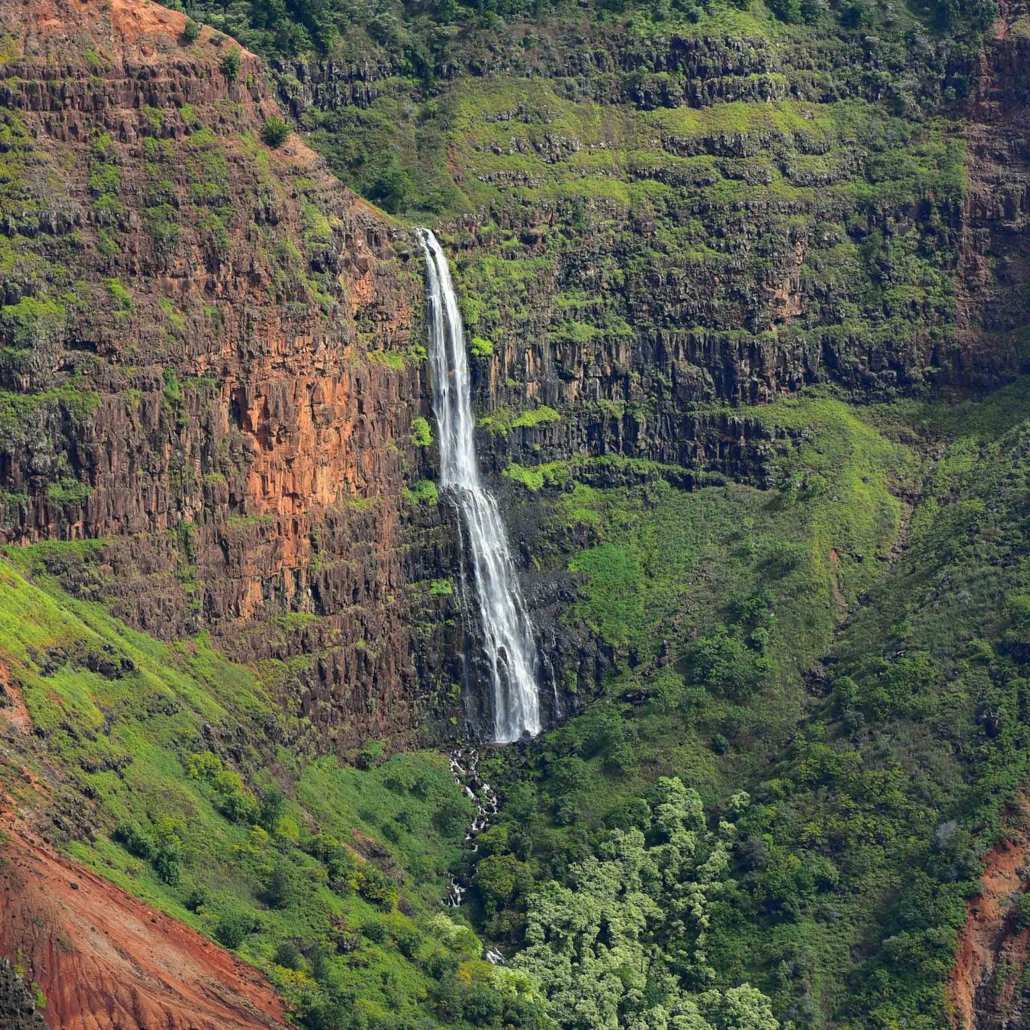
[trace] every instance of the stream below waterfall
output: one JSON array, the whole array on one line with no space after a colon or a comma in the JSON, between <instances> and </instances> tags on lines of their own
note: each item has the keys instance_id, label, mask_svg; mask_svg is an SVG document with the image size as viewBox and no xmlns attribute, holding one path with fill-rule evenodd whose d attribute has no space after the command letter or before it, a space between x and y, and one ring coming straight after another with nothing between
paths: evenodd
<instances>
[{"instance_id":1,"label":"stream below waterfall","mask_svg":"<svg viewBox=\"0 0 1030 1030\"><path fill-rule=\"evenodd\" d=\"M496 815L498 810L498 798L492 788L478 775L479 749L469 746L461 746L447 751L452 776L476 806L476 813L465 835L464 842L467 849L475 853L479 848L474 839L489 826L490 817ZM468 891L468 882L463 876L454 876L451 881L443 903L451 908L461 906L463 895Z\"/></svg>"},{"instance_id":2,"label":"stream below waterfall","mask_svg":"<svg viewBox=\"0 0 1030 1030\"><path fill-rule=\"evenodd\" d=\"M489 826L491 817L497 814L499 803L498 795L478 773L479 749L469 746L460 746L447 751L452 776L476 806L476 813L465 835L464 842L466 848L475 853L478 849L475 838ZM442 903L449 907L459 907L469 888L469 881L464 875L452 876ZM494 965L503 965L505 960L501 952L495 948L485 947L483 957Z\"/></svg>"}]
</instances>

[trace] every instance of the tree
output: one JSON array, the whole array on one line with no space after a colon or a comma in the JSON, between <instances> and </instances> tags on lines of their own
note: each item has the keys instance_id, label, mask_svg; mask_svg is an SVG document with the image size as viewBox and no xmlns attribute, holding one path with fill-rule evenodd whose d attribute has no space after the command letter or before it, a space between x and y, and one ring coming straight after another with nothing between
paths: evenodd
<instances>
[{"instance_id":1,"label":"tree","mask_svg":"<svg viewBox=\"0 0 1030 1030\"><path fill-rule=\"evenodd\" d=\"M225 54L220 64L220 69L228 82L232 83L237 79L240 69L240 52L238 47L234 47Z\"/></svg>"},{"instance_id":2,"label":"tree","mask_svg":"<svg viewBox=\"0 0 1030 1030\"><path fill-rule=\"evenodd\" d=\"M701 1006L714 1030L778 1030L779 1024L773 1015L769 999L758 990L745 983L738 987L729 989L721 993L715 991L707 992L701 997Z\"/></svg>"},{"instance_id":3,"label":"tree","mask_svg":"<svg viewBox=\"0 0 1030 1030\"><path fill-rule=\"evenodd\" d=\"M483 897L485 909L491 914L509 905L519 893L525 891L532 883L532 874L529 866L510 854L493 854L479 862L476 873L475 882Z\"/></svg>"},{"instance_id":4,"label":"tree","mask_svg":"<svg viewBox=\"0 0 1030 1030\"><path fill-rule=\"evenodd\" d=\"M296 891L292 876L292 871L285 862L278 862L271 870L266 879L263 892L265 901L270 907L281 910L290 907L295 897Z\"/></svg>"},{"instance_id":5,"label":"tree","mask_svg":"<svg viewBox=\"0 0 1030 1030\"><path fill-rule=\"evenodd\" d=\"M226 948L235 949L241 945L246 937L254 928L254 920L238 910L231 910L224 914L216 925L213 932L214 937Z\"/></svg>"},{"instance_id":6,"label":"tree","mask_svg":"<svg viewBox=\"0 0 1030 1030\"><path fill-rule=\"evenodd\" d=\"M276 783L262 791L258 820L259 824L270 833L274 833L277 825L284 815L286 810L286 797L281 787Z\"/></svg>"},{"instance_id":7,"label":"tree","mask_svg":"<svg viewBox=\"0 0 1030 1030\"><path fill-rule=\"evenodd\" d=\"M385 747L381 741L374 739L370 739L362 746L357 755L355 763L359 769L368 770L377 767L381 762L386 753Z\"/></svg>"},{"instance_id":8,"label":"tree","mask_svg":"<svg viewBox=\"0 0 1030 1030\"><path fill-rule=\"evenodd\" d=\"M277 149L291 136L292 130L288 122L277 116L273 116L266 121L262 129L262 140L273 149Z\"/></svg>"},{"instance_id":9,"label":"tree","mask_svg":"<svg viewBox=\"0 0 1030 1030\"><path fill-rule=\"evenodd\" d=\"M199 38L201 31L200 25L193 18L188 18L185 24L182 35L182 39L185 44L189 45L195 42Z\"/></svg>"},{"instance_id":10,"label":"tree","mask_svg":"<svg viewBox=\"0 0 1030 1030\"><path fill-rule=\"evenodd\" d=\"M361 178L360 186L365 195L390 213L397 213L408 205L414 190L414 182L409 171L401 167L399 157L396 152L385 151L370 162Z\"/></svg>"}]
</instances>

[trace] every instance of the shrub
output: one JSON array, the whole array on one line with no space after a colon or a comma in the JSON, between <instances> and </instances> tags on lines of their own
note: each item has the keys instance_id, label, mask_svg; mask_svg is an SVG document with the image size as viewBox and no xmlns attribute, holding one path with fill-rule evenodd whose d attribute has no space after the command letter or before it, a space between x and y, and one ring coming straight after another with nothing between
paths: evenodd
<instances>
[{"instance_id":1,"label":"shrub","mask_svg":"<svg viewBox=\"0 0 1030 1030\"><path fill-rule=\"evenodd\" d=\"M279 822L285 814L286 804L286 797L281 787L276 784L262 791L258 821L269 833L274 833Z\"/></svg>"},{"instance_id":2,"label":"shrub","mask_svg":"<svg viewBox=\"0 0 1030 1030\"><path fill-rule=\"evenodd\" d=\"M766 0L766 4L779 20L790 23L796 23L802 19L802 15L801 6L799 0Z\"/></svg>"},{"instance_id":3,"label":"shrub","mask_svg":"<svg viewBox=\"0 0 1030 1030\"><path fill-rule=\"evenodd\" d=\"M373 919L363 924L361 931L363 936L375 943L381 943L385 941L387 937L387 930L383 923L377 919Z\"/></svg>"},{"instance_id":4,"label":"shrub","mask_svg":"<svg viewBox=\"0 0 1030 1030\"><path fill-rule=\"evenodd\" d=\"M211 779L223 769L223 765L221 759L210 751L192 754L188 759L187 770L189 778L202 779Z\"/></svg>"},{"instance_id":5,"label":"shrub","mask_svg":"<svg viewBox=\"0 0 1030 1030\"><path fill-rule=\"evenodd\" d=\"M433 824L442 835L449 838L457 838L464 832L469 820L469 810L466 805L453 798L445 798L433 815Z\"/></svg>"},{"instance_id":6,"label":"shrub","mask_svg":"<svg viewBox=\"0 0 1030 1030\"><path fill-rule=\"evenodd\" d=\"M394 932L394 938L399 951L410 960L415 958L424 941L423 935L413 928L402 927Z\"/></svg>"},{"instance_id":7,"label":"shrub","mask_svg":"<svg viewBox=\"0 0 1030 1030\"><path fill-rule=\"evenodd\" d=\"M208 893L206 888L201 885L196 885L191 888L186 897L184 904L187 910L196 913L200 911L208 902Z\"/></svg>"},{"instance_id":8,"label":"shrub","mask_svg":"<svg viewBox=\"0 0 1030 1030\"><path fill-rule=\"evenodd\" d=\"M305 843L305 850L314 857L325 864L330 878L334 882L333 889L338 891L342 885L337 883L350 875L356 867L356 863L352 853L330 834L321 833L312 838Z\"/></svg>"},{"instance_id":9,"label":"shrub","mask_svg":"<svg viewBox=\"0 0 1030 1030\"><path fill-rule=\"evenodd\" d=\"M1020 895L1016 903L1015 910L1015 919L1016 925L1019 930L1023 930L1030 926L1030 891Z\"/></svg>"},{"instance_id":10,"label":"shrub","mask_svg":"<svg viewBox=\"0 0 1030 1030\"><path fill-rule=\"evenodd\" d=\"M356 760L356 764L359 769L366 770L372 769L380 764L386 752L385 747L381 741L375 739L371 739L365 743L359 751Z\"/></svg>"},{"instance_id":11,"label":"shrub","mask_svg":"<svg viewBox=\"0 0 1030 1030\"><path fill-rule=\"evenodd\" d=\"M411 440L414 445L420 447L429 447L432 443L433 439L428 421L424 417L420 416L412 422L412 431Z\"/></svg>"},{"instance_id":12,"label":"shrub","mask_svg":"<svg viewBox=\"0 0 1030 1030\"><path fill-rule=\"evenodd\" d=\"M118 824L113 834L113 838L125 848L131 854L145 861L150 861L155 855L155 845L153 841L134 821L123 821Z\"/></svg>"},{"instance_id":13,"label":"shrub","mask_svg":"<svg viewBox=\"0 0 1030 1030\"><path fill-rule=\"evenodd\" d=\"M193 43L199 38L201 31L200 25L193 18L188 18L184 27L182 35L182 41L188 45Z\"/></svg>"},{"instance_id":14,"label":"shrub","mask_svg":"<svg viewBox=\"0 0 1030 1030\"><path fill-rule=\"evenodd\" d=\"M292 130L288 122L277 116L273 116L266 121L262 129L262 139L270 148L277 149L291 136Z\"/></svg>"},{"instance_id":15,"label":"shrub","mask_svg":"<svg viewBox=\"0 0 1030 1030\"><path fill-rule=\"evenodd\" d=\"M153 862L155 870L162 881L171 886L178 886L182 879L182 869L180 861L169 851L162 849L156 855Z\"/></svg>"},{"instance_id":16,"label":"shrub","mask_svg":"<svg viewBox=\"0 0 1030 1030\"><path fill-rule=\"evenodd\" d=\"M235 791L222 795L218 804L218 808L226 818L233 822L245 824L255 822L258 814L258 809L253 799L246 793Z\"/></svg>"},{"instance_id":17,"label":"shrub","mask_svg":"<svg viewBox=\"0 0 1030 1030\"><path fill-rule=\"evenodd\" d=\"M264 899L270 907L281 910L290 907L296 895L296 890L291 870L283 861L275 865L269 873L265 881L263 892Z\"/></svg>"},{"instance_id":18,"label":"shrub","mask_svg":"<svg viewBox=\"0 0 1030 1030\"><path fill-rule=\"evenodd\" d=\"M257 821L259 813L258 807L252 796L247 791L240 776L232 770L222 770L211 777L212 784L219 795L217 807L230 821L238 823L251 823Z\"/></svg>"},{"instance_id":19,"label":"shrub","mask_svg":"<svg viewBox=\"0 0 1030 1030\"><path fill-rule=\"evenodd\" d=\"M255 930L254 920L241 912L233 910L223 915L214 930L213 934L216 940L226 948L235 949L241 945L248 934Z\"/></svg>"},{"instance_id":20,"label":"shrub","mask_svg":"<svg viewBox=\"0 0 1030 1030\"><path fill-rule=\"evenodd\" d=\"M275 965L296 971L303 967L303 958L296 944L291 941L284 941L278 946L273 959Z\"/></svg>"},{"instance_id":21,"label":"shrub","mask_svg":"<svg viewBox=\"0 0 1030 1030\"><path fill-rule=\"evenodd\" d=\"M388 877L375 867L367 866L358 873L358 889L361 896L367 900L384 908L392 908L397 896L396 886Z\"/></svg>"},{"instance_id":22,"label":"shrub","mask_svg":"<svg viewBox=\"0 0 1030 1030\"><path fill-rule=\"evenodd\" d=\"M240 61L239 48L233 48L225 54L220 64L220 69L224 76L230 83L237 80L240 68Z\"/></svg>"}]
</instances>

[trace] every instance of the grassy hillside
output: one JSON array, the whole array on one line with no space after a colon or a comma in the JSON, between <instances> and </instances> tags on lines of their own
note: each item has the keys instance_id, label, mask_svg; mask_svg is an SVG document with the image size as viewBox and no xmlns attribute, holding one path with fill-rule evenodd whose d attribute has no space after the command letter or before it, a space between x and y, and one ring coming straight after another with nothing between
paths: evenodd
<instances>
[{"instance_id":1,"label":"grassy hillside","mask_svg":"<svg viewBox=\"0 0 1030 1030\"><path fill-rule=\"evenodd\" d=\"M566 517L592 521L604 541L571 559L589 581L573 616L594 622L626 661L583 715L544 738L530 775L498 758L496 772L511 795L501 817L505 837L498 850L523 872L522 886L504 896L488 876L479 887L479 905L490 929L520 939L548 882L583 876L569 865L605 851L612 830L649 829L658 778L673 775L700 793L713 828L733 842L725 884L708 904L704 951L717 985L751 982L770 995L776 1016L807 1026L939 1027L948 1024L945 984L953 965L954 943L987 850L1001 837L1026 781L1025 721L1028 553L1024 537L1028 382L1024 379L980 403L946 405L909 402L857 411L825 398L773 405L758 416L813 432L781 465L783 488L762 493L741 487L707 488L685 495L660 480L633 494L577 488L554 506ZM910 518L895 494L920 492ZM667 597L684 617L662 619ZM656 618L637 629L642 609ZM681 927L675 945L691 938Z\"/></svg>"},{"instance_id":2,"label":"grassy hillside","mask_svg":"<svg viewBox=\"0 0 1030 1030\"><path fill-rule=\"evenodd\" d=\"M384 758L382 746L372 740L345 765L332 755L312 756L296 746L300 731L277 698L275 662L253 670L229 663L201 636L167 646L120 623L99 605L64 594L54 577L74 569L80 582L88 581L100 547L90 542L9 548L0 562L0 661L32 720L33 734L7 733L0 773L5 789L30 810L48 806L60 811L70 854L149 903L200 930L264 969L309 1026L451 1026L484 990L499 996L507 990L506 974L481 959L482 947L464 921L446 916L438 904L471 813L471 804L451 777L445 756L428 752ZM512 989L502 1011L521 1025L535 1025L534 1001Z\"/></svg>"}]
</instances>

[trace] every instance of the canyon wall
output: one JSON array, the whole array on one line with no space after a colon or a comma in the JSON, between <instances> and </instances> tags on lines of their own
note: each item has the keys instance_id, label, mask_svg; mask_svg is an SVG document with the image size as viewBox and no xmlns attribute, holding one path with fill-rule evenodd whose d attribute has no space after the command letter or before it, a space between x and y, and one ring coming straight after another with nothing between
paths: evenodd
<instances>
[{"instance_id":1,"label":"canyon wall","mask_svg":"<svg viewBox=\"0 0 1030 1030\"><path fill-rule=\"evenodd\" d=\"M225 652L244 661L274 660L282 664L284 704L317 724L330 725L338 743L374 735L410 735L421 716L413 702L434 674L413 626L449 601L429 597L430 581L447 576L453 543L440 515L404 494L427 470L426 450L412 442L412 421L429 410L421 320L421 263L400 259L392 241L399 229L339 184L296 135L274 150L260 139L265 121L276 114L260 61L211 29L185 44L185 16L153 6L52 3L17 9L0 91L2 145L0 315L0 541L19 546L53 540L98 542L48 565L75 594L107 602L119 617L165 640L209 629ZM83 32L95 43L84 55L75 43Z\"/></svg>"},{"instance_id":2,"label":"canyon wall","mask_svg":"<svg viewBox=\"0 0 1030 1030\"><path fill-rule=\"evenodd\" d=\"M349 746L371 735L402 742L449 732L461 722L462 654L467 644L452 585L459 558L451 510L434 502L434 448L412 432L415 418L431 418L424 345L421 259L409 230L348 192L296 134L276 149L262 142L263 124L284 105L344 179L360 177L339 149L343 140L373 154L372 116L402 101L421 117L418 141L404 152L416 115L397 115L402 152L422 171L453 259L473 354L482 461L502 495L551 660L571 659L589 689L609 661L597 643L562 621L576 578L537 561L546 492L574 482L631 483L660 474L685 487L722 477L769 486L770 459L792 445L791 432L763 428L754 407L815 384L863 402L940 391L979 397L1023 368L1028 164L1023 110L1026 40L1008 31L1015 9L979 51L842 33L818 40L640 38L604 29L538 32L527 26L469 32L437 57L421 82L386 48L329 60L263 63L211 29L186 43L183 16L151 6L51 3L18 9L4 60L0 390L0 540L12 546L83 540L79 550L40 554L46 568L79 596L103 600L124 620L166 640L206 631L230 657L273 668L285 709L319 727L320 747ZM586 543L574 535L557 543L565 556ZM97 42L83 53L76 31Z\"/></svg>"}]
</instances>

